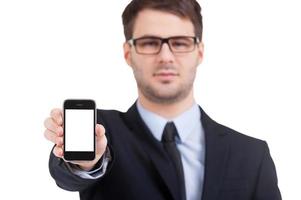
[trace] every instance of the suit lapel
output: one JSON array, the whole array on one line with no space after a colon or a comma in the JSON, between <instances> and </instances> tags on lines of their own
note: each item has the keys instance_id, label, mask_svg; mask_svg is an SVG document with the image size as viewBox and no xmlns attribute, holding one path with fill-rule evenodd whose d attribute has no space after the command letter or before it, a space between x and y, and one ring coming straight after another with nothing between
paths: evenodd
<instances>
[{"instance_id":1,"label":"suit lapel","mask_svg":"<svg viewBox=\"0 0 301 200\"><path fill-rule=\"evenodd\" d=\"M207 116L207 115L200 107L201 111L201 119L202 125L204 129L205 135L205 173L202 200L213 200L217 199L221 186L221 182L223 178L226 165L228 158L228 153L229 149L226 141L227 137L226 136L227 134L223 131L222 127Z\"/></svg>"},{"instance_id":2,"label":"suit lapel","mask_svg":"<svg viewBox=\"0 0 301 200\"><path fill-rule=\"evenodd\" d=\"M175 175L176 173L170 162L168 157L162 146L161 142L157 141L143 121L139 114L135 104L127 111L125 119L127 121L127 125L131 128L136 137L148 156L149 156L156 170L167 187L167 188L173 199L178 200L180 199L180 190L178 186L177 180Z\"/></svg>"},{"instance_id":3,"label":"suit lapel","mask_svg":"<svg viewBox=\"0 0 301 200\"><path fill-rule=\"evenodd\" d=\"M228 158L228 153L229 149L226 140L226 135L221 126L215 122L200 108L201 112L201 122L204 129L205 135L205 175L204 179L202 200L213 200L217 199L221 185ZM128 125L135 135L141 145L151 160L156 170L165 184L173 199L178 200L180 199L180 195L174 168L170 164L169 159L165 152L161 143L155 139L150 131L143 121L139 114L135 104L127 111L125 119Z\"/></svg>"}]
</instances>

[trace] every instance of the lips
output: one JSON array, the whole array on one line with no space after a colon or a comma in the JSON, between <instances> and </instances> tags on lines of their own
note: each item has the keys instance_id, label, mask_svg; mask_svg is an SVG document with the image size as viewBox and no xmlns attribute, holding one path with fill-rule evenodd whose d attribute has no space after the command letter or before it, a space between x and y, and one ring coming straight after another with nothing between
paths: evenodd
<instances>
[{"instance_id":1,"label":"lips","mask_svg":"<svg viewBox=\"0 0 301 200\"><path fill-rule=\"evenodd\" d=\"M174 72L166 71L159 71L161 72L154 73L154 77L158 79L160 82L164 83L168 83L178 76L179 76L179 74Z\"/></svg>"},{"instance_id":2,"label":"lips","mask_svg":"<svg viewBox=\"0 0 301 200\"><path fill-rule=\"evenodd\" d=\"M161 76L165 77L172 76L178 76L178 74L174 72L158 72L153 74L155 75L153 76Z\"/></svg>"}]
</instances>

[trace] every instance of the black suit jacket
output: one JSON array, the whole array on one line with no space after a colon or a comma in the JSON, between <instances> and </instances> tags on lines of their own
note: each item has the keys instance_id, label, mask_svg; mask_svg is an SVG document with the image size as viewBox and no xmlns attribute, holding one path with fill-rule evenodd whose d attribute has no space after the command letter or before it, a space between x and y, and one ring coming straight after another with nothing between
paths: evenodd
<instances>
[{"instance_id":1,"label":"black suit jacket","mask_svg":"<svg viewBox=\"0 0 301 200\"><path fill-rule=\"evenodd\" d=\"M143 121L138 112L135 104L125 113L112 110L98 110L97 114L98 118L98 123L105 125L108 143L113 159L109 165L108 170L104 176L95 180L91 180L80 178L69 171L63 160L56 157L51 153L49 164L50 172L59 187L71 191L79 191L81 200L162 200L180 200L179 188L175 178L176 174L161 143L155 139ZM280 200L281 198L277 183L277 178L275 168L266 143L262 141L241 134L231 129L217 123L208 117L206 113L201 109L201 120L205 133L205 173L202 200Z\"/></svg>"}]
</instances>

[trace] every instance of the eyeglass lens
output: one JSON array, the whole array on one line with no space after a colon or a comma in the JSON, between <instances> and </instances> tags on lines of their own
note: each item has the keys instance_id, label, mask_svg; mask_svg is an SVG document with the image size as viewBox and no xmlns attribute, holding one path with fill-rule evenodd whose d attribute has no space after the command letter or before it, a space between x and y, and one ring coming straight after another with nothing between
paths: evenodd
<instances>
[{"instance_id":1,"label":"eyeglass lens","mask_svg":"<svg viewBox=\"0 0 301 200\"><path fill-rule=\"evenodd\" d=\"M138 53L148 54L152 54L159 53L164 42L167 42L171 51L177 53L183 53L193 51L195 46L195 39L192 37L177 37L165 39L150 37L149 38L145 37L146 38L140 38L135 40L135 46Z\"/></svg>"}]
</instances>

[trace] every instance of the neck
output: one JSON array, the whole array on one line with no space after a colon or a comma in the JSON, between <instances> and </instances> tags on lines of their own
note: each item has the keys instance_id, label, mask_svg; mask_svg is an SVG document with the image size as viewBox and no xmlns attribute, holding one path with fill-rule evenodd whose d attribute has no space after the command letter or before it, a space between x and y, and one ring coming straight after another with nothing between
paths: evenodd
<instances>
[{"instance_id":1,"label":"neck","mask_svg":"<svg viewBox=\"0 0 301 200\"><path fill-rule=\"evenodd\" d=\"M141 92L139 92L138 100L141 105L146 109L159 115L167 119L171 119L174 118L190 108L195 102L193 94L193 93L192 89L188 96L181 100L181 101L169 104L160 104L149 100L143 96Z\"/></svg>"}]
</instances>

